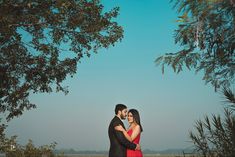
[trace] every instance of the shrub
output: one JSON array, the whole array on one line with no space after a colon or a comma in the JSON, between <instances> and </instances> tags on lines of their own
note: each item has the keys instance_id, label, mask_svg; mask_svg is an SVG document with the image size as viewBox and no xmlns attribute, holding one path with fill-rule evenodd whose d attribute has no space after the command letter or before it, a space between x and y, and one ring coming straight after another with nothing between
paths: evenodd
<instances>
[{"instance_id":1,"label":"shrub","mask_svg":"<svg viewBox=\"0 0 235 157\"><path fill-rule=\"evenodd\" d=\"M53 152L55 148L56 144L56 142L53 143L49 145L45 145L37 147L34 145L32 140L29 140L27 144L24 146L18 144L16 140L17 136L13 136L9 139L4 137L6 136L3 133L4 138L1 141L1 152L5 153L6 155L6 157L64 157L64 155L63 154L59 155L57 155Z\"/></svg>"},{"instance_id":2,"label":"shrub","mask_svg":"<svg viewBox=\"0 0 235 157\"><path fill-rule=\"evenodd\" d=\"M224 114L222 118L220 115L212 115L211 119L207 116L206 115L204 121L200 120L196 121L196 126L195 124L196 132L197 133L195 133L191 131L190 134L190 138L194 144L195 147L197 152L201 153L204 157L208 156L211 157L234 157L235 155L235 116L234 111L235 101L235 97L234 93L230 90L229 89L225 89L224 88L223 93L226 99L226 102L229 102L230 105L226 108L224 108Z\"/></svg>"}]
</instances>

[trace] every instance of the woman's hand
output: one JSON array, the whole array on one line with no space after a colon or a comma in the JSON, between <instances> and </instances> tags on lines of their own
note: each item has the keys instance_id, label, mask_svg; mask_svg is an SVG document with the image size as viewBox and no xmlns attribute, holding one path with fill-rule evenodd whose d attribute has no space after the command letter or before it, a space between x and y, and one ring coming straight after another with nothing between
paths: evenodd
<instances>
[{"instance_id":1,"label":"woman's hand","mask_svg":"<svg viewBox=\"0 0 235 157\"><path fill-rule=\"evenodd\" d=\"M116 126L115 125L115 130L125 132L123 131L127 131L120 125Z\"/></svg>"}]
</instances>

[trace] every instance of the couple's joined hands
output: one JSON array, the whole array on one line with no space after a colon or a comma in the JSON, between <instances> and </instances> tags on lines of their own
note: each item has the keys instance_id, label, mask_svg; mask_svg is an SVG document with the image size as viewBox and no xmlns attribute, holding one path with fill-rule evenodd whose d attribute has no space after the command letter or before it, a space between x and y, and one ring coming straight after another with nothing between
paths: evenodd
<instances>
[{"instance_id":1,"label":"couple's joined hands","mask_svg":"<svg viewBox=\"0 0 235 157\"><path fill-rule=\"evenodd\" d=\"M139 144L137 144L135 150L141 150L141 148Z\"/></svg>"}]
</instances>

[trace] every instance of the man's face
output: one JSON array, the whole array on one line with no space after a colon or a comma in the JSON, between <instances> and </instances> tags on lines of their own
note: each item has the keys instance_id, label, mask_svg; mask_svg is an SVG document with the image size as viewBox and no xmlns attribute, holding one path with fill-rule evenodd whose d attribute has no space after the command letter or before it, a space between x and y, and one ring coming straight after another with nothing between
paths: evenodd
<instances>
[{"instance_id":1,"label":"man's face","mask_svg":"<svg viewBox=\"0 0 235 157\"><path fill-rule=\"evenodd\" d=\"M127 109L123 109L121 112L121 116L120 114L121 119L125 120L127 116Z\"/></svg>"}]
</instances>

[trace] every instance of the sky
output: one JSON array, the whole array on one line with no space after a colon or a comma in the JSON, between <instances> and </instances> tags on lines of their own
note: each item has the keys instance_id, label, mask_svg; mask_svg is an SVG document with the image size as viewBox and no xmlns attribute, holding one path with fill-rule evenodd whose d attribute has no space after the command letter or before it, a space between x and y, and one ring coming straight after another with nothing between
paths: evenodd
<instances>
[{"instance_id":1,"label":"sky","mask_svg":"<svg viewBox=\"0 0 235 157\"><path fill-rule=\"evenodd\" d=\"M144 132L141 135L141 149L161 150L173 148L190 148L192 145L189 138L189 131L193 129L196 120L201 119L206 115L217 114L222 112L223 108L221 101L221 95L215 92L213 87L202 80L203 74L202 72L195 74L195 71L190 71L186 69L181 73L175 74L171 68L166 68L164 76L161 72L161 68L155 65L154 60L158 57L166 53L175 52L182 48L174 43L174 30L178 27L176 22L177 16L176 10L172 9L173 4L166 0L101 0L105 10L109 10L116 6L120 6L120 14L116 20L124 29L124 38L113 47L101 50L96 54L92 53L90 58L84 57L79 64L77 74L72 78L68 77L63 84L69 87L69 92L67 96L62 93L30 94L30 101L37 104L37 108L26 112L21 116L9 122L6 132L7 136L17 135L18 142L22 144L26 144L28 139L32 139L35 145L39 145L49 144L55 141L58 143L56 148L72 148L76 150L109 150L108 125L114 115L115 104L122 103L128 106L128 109L134 108L139 111ZM129 123L124 121L127 128Z\"/></svg>"}]
</instances>

